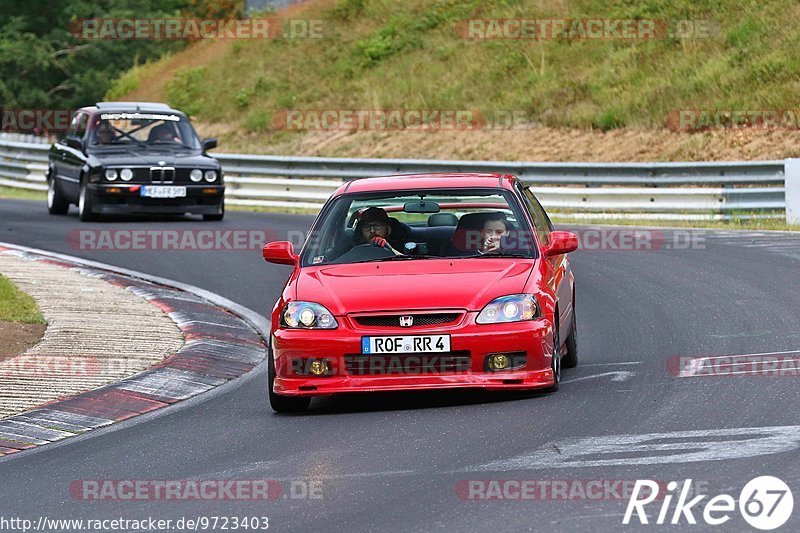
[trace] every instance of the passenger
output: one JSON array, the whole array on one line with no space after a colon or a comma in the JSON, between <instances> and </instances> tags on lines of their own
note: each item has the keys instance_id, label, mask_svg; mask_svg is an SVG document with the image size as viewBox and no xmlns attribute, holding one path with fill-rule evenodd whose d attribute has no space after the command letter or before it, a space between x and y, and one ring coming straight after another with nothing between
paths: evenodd
<instances>
[{"instance_id":1,"label":"passenger","mask_svg":"<svg viewBox=\"0 0 800 533\"><path fill-rule=\"evenodd\" d=\"M167 124L163 124L153 128L149 137L149 141L157 143L170 143L179 142L177 138L173 136L172 128Z\"/></svg>"},{"instance_id":2,"label":"passenger","mask_svg":"<svg viewBox=\"0 0 800 533\"><path fill-rule=\"evenodd\" d=\"M481 244L479 250L480 253L488 253L495 252L500 250L501 242L502 237L509 235L510 225L504 213L500 212L488 214L485 220L481 232Z\"/></svg>"}]
</instances>

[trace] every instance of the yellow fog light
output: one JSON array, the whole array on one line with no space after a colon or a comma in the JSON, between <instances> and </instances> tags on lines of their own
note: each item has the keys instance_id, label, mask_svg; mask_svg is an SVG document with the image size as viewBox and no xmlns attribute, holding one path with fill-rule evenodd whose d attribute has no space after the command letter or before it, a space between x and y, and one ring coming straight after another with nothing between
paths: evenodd
<instances>
[{"instance_id":1,"label":"yellow fog light","mask_svg":"<svg viewBox=\"0 0 800 533\"><path fill-rule=\"evenodd\" d=\"M316 376L320 376L326 374L329 369L327 363L324 361L312 361L309 366L309 369L312 374Z\"/></svg>"},{"instance_id":2,"label":"yellow fog light","mask_svg":"<svg viewBox=\"0 0 800 533\"><path fill-rule=\"evenodd\" d=\"M495 354L490 357L488 365L491 370L500 370L508 368L510 365L510 360L508 356L503 354Z\"/></svg>"}]
</instances>

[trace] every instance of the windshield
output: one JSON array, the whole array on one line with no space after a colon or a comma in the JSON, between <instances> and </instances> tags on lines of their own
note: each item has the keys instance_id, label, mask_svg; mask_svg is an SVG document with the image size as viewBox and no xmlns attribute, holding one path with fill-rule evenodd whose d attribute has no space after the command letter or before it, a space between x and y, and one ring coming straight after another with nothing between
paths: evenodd
<instances>
[{"instance_id":1,"label":"windshield","mask_svg":"<svg viewBox=\"0 0 800 533\"><path fill-rule=\"evenodd\" d=\"M158 113L137 112L133 113L104 113L99 116L90 127L88 137L88 146L97 149L101 149L113 147L143 147L147 149L160 150L188 149L201 150L201 145L197 135L188 120L180 115L169 113Z\"/></svg>"},{"instance_id":2,"label":"windshield","mask_svg":"<svg viewBox=\"0 0 800 533\"><path fill-rule=\"evenodd\" d=\"M301 255L302 266L380 261L415 260L438 258L462 259L484 257L537 257L537 245L519 206L510 192L502 189L480 190L461 189L405 192L375 193L342 196L336 199L325 209L310 235Z\"/></svg>"}]
</instances>

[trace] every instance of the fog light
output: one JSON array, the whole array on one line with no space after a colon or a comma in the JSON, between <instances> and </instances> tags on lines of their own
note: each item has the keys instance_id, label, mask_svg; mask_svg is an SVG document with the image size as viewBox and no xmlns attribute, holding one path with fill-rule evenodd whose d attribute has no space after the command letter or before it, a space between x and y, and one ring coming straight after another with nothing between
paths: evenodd
<instances>
[{"instance_id":1,"label":"fog light","mask_svg":"<svg viewBox=\"0 0 800 533\"><path fill-rule=\"evenodd\" d=\"M316 376L321 376L327 373L329 369L326 361L315 361L310 362L309 369L312 374Z\"/></svg>"},{"instance_id":2,"label":"fog light","mask_svg":"<svg viewBox=\"0 0 800 533\"><path fill-rule=\"evenodd\" d=\"M492 370L501 370L509 368L510 364L510 360L508 356L504 354L496 354L489 357L488 367Z\"/></svg>"}]
</instances>

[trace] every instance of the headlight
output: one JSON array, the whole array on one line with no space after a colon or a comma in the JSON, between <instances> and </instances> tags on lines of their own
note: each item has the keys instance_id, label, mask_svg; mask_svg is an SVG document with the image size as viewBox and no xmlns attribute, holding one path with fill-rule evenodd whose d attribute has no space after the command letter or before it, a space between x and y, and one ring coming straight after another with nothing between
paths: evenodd
<instances>
[{"instance_id":1,"label":"headlight","mask_svg":"<svg viewBox=\"0 0 800 533\"><path fill-rule=\"evenodd\" d=\"M519 294L500 297L494 300L484 307L475 321L479 324L486 324L516 322L520 321L531 320L540 316L540 311L536 300L533 295L527 294Z\"/></svg>"},{"instance_id":2,"label":"headlight","mask_svg":"<svg viewBox=\"0 0 800 533\"><path fill-rule=\"evenodd\" d=\"M113 181L117 179L118 175L118 174L117 170L113 169L106 169L104 174L106 179L110 181Z\"/></svg>"},{"instance_id":3,"label":"headlight","mask_svg":"<svg viewBox=\"0 0 800 533\"><path fill-rule=\"evenodd\" d=\"M330 312L323 306L319 304L311 302L294 301L287 304L282 313L280 321L281 326L289 328L312 329L334 329L338 327L338 323Z\"/></svg>"},{"instance_id":4,"label":"headlight","mask_svg":"<svg viewBox=\"0 0 800 533\"><path fill-rule=\"evenodd\" d=\"M214 182L217 178L217 172L214 170L206 170L204 174L204 179L208 182Z\"/></svg>"},{"instance_id":5,"label":"headlight","mask_svg":"<svg viewBox=\"0 0 800 533\"><path fill-rule=\"evenodd\" d=\"M133 171L129 168L125 168L121 170L120 175L121 179L125 181L130 181L133 177Z\"/></svg>"},{"instance_id":6,"label":"headlight","mask_svg":"<svg viewBox=\"0 0 800 533\"><path fill-rule=\"evenodd\" d=\"M199 169L192 169L190 173L190 179L194 182L200 182L203 178L203 172Z\"/></svg>"}]
</instances>

